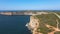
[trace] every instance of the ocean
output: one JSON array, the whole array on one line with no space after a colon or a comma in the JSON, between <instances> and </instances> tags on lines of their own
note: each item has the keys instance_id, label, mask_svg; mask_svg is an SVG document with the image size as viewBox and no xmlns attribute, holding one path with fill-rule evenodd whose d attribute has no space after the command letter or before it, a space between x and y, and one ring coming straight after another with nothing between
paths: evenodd
<instances>
[{"instance_id":1,"label":"ocean","mask_svg":"<svg viewBox=\"0 0 60 34\"><path fill-rule=\"evenodd\" d=\"M25 25L28 23L29 23L30 19L30 15L12 15L12 16L0 15L0 34L31 34L31 31L29 30L28 29Z\"/></svg>"}]
</instances>

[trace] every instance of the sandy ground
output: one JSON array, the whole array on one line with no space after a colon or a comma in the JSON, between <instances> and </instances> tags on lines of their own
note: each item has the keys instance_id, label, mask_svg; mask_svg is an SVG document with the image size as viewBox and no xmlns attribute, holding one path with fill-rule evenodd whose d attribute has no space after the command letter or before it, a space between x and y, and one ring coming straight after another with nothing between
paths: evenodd
<instances>
[{"instance_id":1,"label":"sandy ground","mask_svg":"<svg viewBox=\"0 0 60 34\"><path fill-rule=\"evenodd\" d=\"M39 21L38 23L39 20L34 18L34 15L30 17L30 23L27 25L25 26L27 26L31 29L29 30L33 29L32 32L32 34L43 34L39 32L37 32L37 28L39 27ZM50 25L46 24L45 25L46 27L50 29L51 28L55 30L47 34L53 34L58 31L60 31L59 27L58 29L58 25L59 23L57 19L56 20L57 24L57 28L54 27ZM60 20L60 17L57 13L53 13L59 18ZM49 13L41 12L43 13L39 13L42 14L47 14Z\"/></svg>"}]
</instances>

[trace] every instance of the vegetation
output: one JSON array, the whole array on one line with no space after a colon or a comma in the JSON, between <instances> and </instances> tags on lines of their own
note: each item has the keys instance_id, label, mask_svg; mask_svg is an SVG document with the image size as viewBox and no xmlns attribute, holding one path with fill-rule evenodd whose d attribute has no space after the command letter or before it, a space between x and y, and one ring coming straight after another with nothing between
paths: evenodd
<instances>
[{"instance_id":1,"label":"vegetation","mask_svg":"<svg viewBox=\"0 0 60 34\"><path fill-rule=\"evenodd\" d=\"M60 34L60 32L58 31L53 34Z\"/></svg>"},{"instance_id":2,"label":"vegetation","mask_svg":"<svg viewBox=\"0 0 60 34\"><path fill-rule=\"evenodd\" d=\"M43 14L41 15L36 15L35 17L39 19L39 23L40 25L38 29L38 33L39 32L46 34L49 32L55 31L53 30L55 29L50 29L45 26L45 24L52 25L50 26L57 27L57 23L56 19L58 19L59 23L60 24L60 20L56 15L52 14ZM60 14L60 13L57 12L57 14ZM60 27L60 26L59 24L59 29Z\"/></svg>"}]
</instances>

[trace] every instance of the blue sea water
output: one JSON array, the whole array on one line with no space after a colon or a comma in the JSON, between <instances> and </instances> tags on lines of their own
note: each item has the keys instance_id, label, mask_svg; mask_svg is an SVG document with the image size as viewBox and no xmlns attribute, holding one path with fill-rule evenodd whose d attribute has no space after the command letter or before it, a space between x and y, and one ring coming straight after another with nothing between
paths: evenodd
<instances>
[{"instance_id":1,"label":"blue sea water","mask_svg":"<svg viewBox=\"0 0 60 34\"><path fill-rule=\"evenodd\" d=\"M30 20L30 16L28 15L21 15L17 16L19 15L12 16L8 16L0 15L0 34L31 34L30 30L27 30L29 29L25 26Z\"/></svg>"}]
</instances>

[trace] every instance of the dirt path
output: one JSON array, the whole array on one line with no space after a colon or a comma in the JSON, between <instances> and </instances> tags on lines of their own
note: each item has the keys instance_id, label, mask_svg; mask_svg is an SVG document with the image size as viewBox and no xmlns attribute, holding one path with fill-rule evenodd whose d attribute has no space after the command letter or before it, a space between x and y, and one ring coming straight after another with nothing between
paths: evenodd
<instances>
[{"instance_id":1,"label":"dirt path","mask_svg":"<svg viewBox=\"0 0 60 34\"><path fill-rule=\"evenodd\" d=\"M58 20L56 20L57 22L57 28L47 24L44 25L50 29L51 29L51 28L55 30L47 34L53 34L58 31L60 31L59 27L58 29L58 24L59 24Z\"/></svg>"},{"instance_id":2,"label":"dirt path","mask_svg":"<svg viewBox=\"0 0 60 34\"><path fill-rule=\"evenodd\" d=\"M47 28L48 27L50 30L51 28L55 30L47 34L54 34L55 32L60 31L59 27L58 27L58 24L59 24L58 20L56 19L57 24L56 25L57 25L57 27L53 27L53 26L47 24L45 24ZM35 24L35 29L33 30L33 34L39 34L38 32L36 32L39 25L38 25L38 20L33 18L34 20L33 20ZM57 13L54 13L60 19L60 15L58 15ZM41 32L40 34L42 34ZM36 24L37 23L37 25ZM34 25L33 25L34 26ZM38 25L38 26L37 25Z\"/></svg>"},{"instance_id":3,"label":"dirt path","mask_svg":"<svg viewBox=\"0 0 60 34\"><path fill-rule=\"evenodd\" d=\"M43 34L39 32L37 32L37 28L39 27L39 21L38 23L39 20L33 17L36 15L34 15L30 17L30 23L26 26L28 26L31 31L32 29L32 34ZM50 25L46 24L44 25L48 28L51 29L51 28L55 30L47 34L53 34L57 31L60 31L59 27L58 26L59 23L57 19L56 18L57 25L56 23L57 27L54 27ZM59 18L60 20L60 15L56 14L58 13L53 13ZM42 14L49 14L47 13L43 13L45 12L41 13Z\"/></svg>"},{"instance_id":4,"label":"dirt path","mask_svg":"<svg viewBox=\"0 0 60 34\"><path fill-rule=\"evenodd\" d=\"M58 13L52 13L55 14L60 20L60 15L56 14Z\"/></svg>"}]
</instances>

